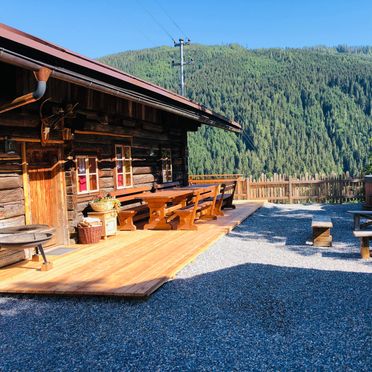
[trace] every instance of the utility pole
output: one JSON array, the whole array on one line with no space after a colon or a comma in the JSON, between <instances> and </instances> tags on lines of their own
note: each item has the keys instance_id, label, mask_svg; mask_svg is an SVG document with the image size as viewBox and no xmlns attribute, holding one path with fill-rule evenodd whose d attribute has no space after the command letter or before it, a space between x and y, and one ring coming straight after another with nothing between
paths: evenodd
<instances>
[{"instance_id":1,"label":"utility pole","mask_svg":"<svg viewBox=\"0 0 372 372\"><path fill-rule=\"evenodd\" d=\"M193 59L188 62L184 62L184 46L186 45L190 45L190 39L188 39L185 43L184 39L180 38L178 43L174 42L174 47L179 47L180 51L180 62L178 63L174 63L176 62L172 61L172 67L180 66L180 95L185 96L185 89L184 70L184 66L193 63Z\"/></svg>"}]
</instances>

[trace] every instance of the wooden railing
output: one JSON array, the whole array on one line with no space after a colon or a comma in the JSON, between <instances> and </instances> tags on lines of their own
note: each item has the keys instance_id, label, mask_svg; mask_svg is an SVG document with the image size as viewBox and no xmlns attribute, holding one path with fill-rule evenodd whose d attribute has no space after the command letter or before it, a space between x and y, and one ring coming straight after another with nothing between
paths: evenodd
<instances>
[{"instance_id":1,"label":"wooden railing","mask_svg":"<svg viewBox=\"0 0 372 372\"><path fill-rule=\"evenodd\" d=\"M364 199L364 182L363 177L354 178L347 174L341 175L315 176L291 177L275 174L270 178L264 175L256 179L249 177L245 178L240 175L220 175L214 178L207 175L198 175L199 179L194 174L191 179L196 179L203 180L203 182L222 182L227 179L237 179L237 185L235 195L235 199L246 200L265 200L276 203L324 202L337 203L356 201L360 201Z\"/></svg>"},{"instance_id":2,"label":"wooden railing","mask_svg":"<svg viewBox=\"0 0 372 372\"><path fill-rule=\"evenodd\" d=\"M205 174L201 175L189 175L189 180L200 180L200 181L204 180L208 181L212 180L217 181L215 180L237 179L242 178L242 174L211 174L203 175Z\"/></svg>"}]
</instances>

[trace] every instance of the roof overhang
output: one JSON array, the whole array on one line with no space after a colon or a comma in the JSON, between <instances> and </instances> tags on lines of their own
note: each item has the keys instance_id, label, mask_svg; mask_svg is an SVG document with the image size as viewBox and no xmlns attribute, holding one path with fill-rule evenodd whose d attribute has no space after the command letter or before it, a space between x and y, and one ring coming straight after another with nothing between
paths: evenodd
<instances>
[{"instance_id":1,"label":"roof overhang","mask_svg":"<svg viewBox=\"0 0 372 372\"><path fill-rule=\"evenodd\" d=\"M240 124L214 112L206 107L184 97L163 88L130 75L119 70L90 59L0 23L0 61L16 65L31 70L47 67L52 70L52 77L126 99L138 102L170 112L190 119L205 124L236 132L242 131Z\"/></svg>"}]
</instances>

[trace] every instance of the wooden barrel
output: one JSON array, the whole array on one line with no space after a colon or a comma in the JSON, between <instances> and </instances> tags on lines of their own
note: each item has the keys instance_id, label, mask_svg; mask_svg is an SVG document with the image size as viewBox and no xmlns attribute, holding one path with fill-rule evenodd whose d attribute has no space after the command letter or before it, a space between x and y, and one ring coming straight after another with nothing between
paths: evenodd
<instances>
[{"instance_id":1,"label":"wooden barrel","mask_svg":"<svg viewBox=\"0 0 372 372\"><path fill-rule=\"evenodd\" d=\"M372 209L372 175L367 175L364 177L365 185L365 202L364 207L368 209Z\"/></svg>"}]
</instances>

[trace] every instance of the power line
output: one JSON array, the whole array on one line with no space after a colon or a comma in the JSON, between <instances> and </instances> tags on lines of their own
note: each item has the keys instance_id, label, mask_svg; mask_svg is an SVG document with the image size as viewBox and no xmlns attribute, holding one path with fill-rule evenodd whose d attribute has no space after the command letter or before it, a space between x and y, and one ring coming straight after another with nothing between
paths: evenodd
<instances>
[{"instance_id":1,"label":"power line","mask_svg":"<svg viewBox=\"0 0 372 372\"><path fill-rule=\"evenodd\" d=\"M144 5L141 1L142 0L138 0L138 2L142 7L143 9L152 19L167 35L168 36L170 37L174 44L175 43L176 43L175 39L173 37L170 33L156 18Z\"/></svg>"},{"instance_id":2,"label":"power line","mask_svg":"<svg viewBox=\"0 0 372 372\"><path fill-rule=\"evenodd\" d=\"M242 138L245 139L248 144L252 149L253 150L255 151L256 150L256 146L255 146L253 141L250 136L248 136L246 132L244 130L240 133L242 133Z\"/></svg>"},{"instance_id":3,"label":"power line","mask_svg":"<svg viewBox=\"0 0 372 372\"><path fill-rule=\"evenodd\" d=\"M161 4L158 0L155 0L158 6L168 18L181 33L182 34L184 35L185 39L188 39L188 37L186 37L186 34L181 28L178 24L170 15Z\"/></svg>"},{"instance_id":4,"label":"power line","mask_svg":"<svg viewBox=\"0 0 372 372\"><path fill-rule=\"evenodd\" d=\"M138 27L137 30L146 40L150 42L150 45L156 45L157 43L157 41L156 41L151 37L144 32L143 31L142 29Z\"/></svg>"}]
</instances>

